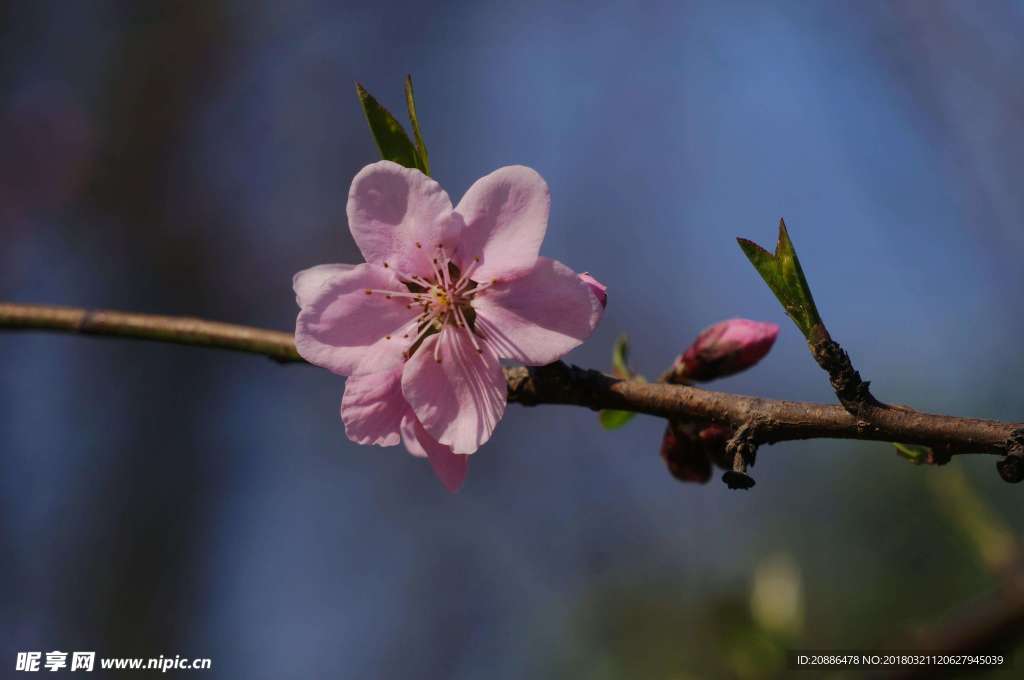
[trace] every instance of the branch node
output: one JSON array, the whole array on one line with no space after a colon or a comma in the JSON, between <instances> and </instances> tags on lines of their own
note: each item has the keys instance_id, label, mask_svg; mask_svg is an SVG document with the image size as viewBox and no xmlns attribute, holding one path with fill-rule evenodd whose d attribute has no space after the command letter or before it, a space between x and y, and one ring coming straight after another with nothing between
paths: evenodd
<instances>
[{"instance_id":1,"label":"branch node","mask_svg":"<svg viewBox=\"0 0 1024 680\"><path fill-rule=\"evenodd\" d=\"M940 466L948 464L952 460L952 456L956 453L955 447L948 445L930 447L931 453L930 459L926 462L930 464Z\"/></svg>"},{"instance_id":2,"label":"branch node","mask_svg":"<svg viewBox=\"0 0 1024 680\"><path fill-rule=\"evenodd\" d=\"M1006 447L1007 455L996 463L997 470L1004 481L1015 484L1024 481L1024 429L1019 429L1014 431L1008 439Z\"/></svg>"},{"instance_id":3,"label":"branch node","mask_svg":"<svg viewBox=\"0 0 1024 680\"><path fill-rule=\"evenodd\" d=\"M723 482L731 489L749 489L755 485L755 481L747 472L748 466L753 467L756 461L756 455L758 444L756 436L757 430L762 423L755 417L740 425L726 444L726 453L732 455L732 469L724 473L722 477Z\"/></svg>"},{"instance_id":4,"label":"branch node","mask_svg":"<svg viewBox=\"0 0 1024 680\"><path fill-rule=\"evenodd\" d=\"M94 310L88 309L90 310L85 310L75 325L75 332L80 333L88 333L92 324L95 314Z\"/></svg>"},{"instance_id":5,"label":"branch node","mask_svg":"<svg viewBox=\"0 0 1024 680\"><path fill-rule=\"evenodd\" d=\"M852 414L860 418L862 410L866 407L882 406L870 393L870 382L862 379L859 372L855 370L847 352L826 334L825 338L811 343L810 348L815 360L828 374L832 387L843 406Z\"/></svg>"}]
</instances>

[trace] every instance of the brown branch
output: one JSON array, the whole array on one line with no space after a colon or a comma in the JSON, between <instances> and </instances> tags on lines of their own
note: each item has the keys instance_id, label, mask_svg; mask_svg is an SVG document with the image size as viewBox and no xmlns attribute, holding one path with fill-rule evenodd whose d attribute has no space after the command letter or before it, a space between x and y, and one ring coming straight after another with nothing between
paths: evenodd
<instances>
[{"instance_id":1,"label":"brown branch","mask_svg":"<svg viewBox=\"0 0 1024 680\"><path fill-rule=\"evenodd\" d=\"M852 413L868 420L876 410L892 408L876 400L870 391L869 382L862 379L859 372L855 370L847 352L831 338L823 323L812 329L811 338L808 342L812 355L821 368L827 372L833 389L842 405Z\"/></svg>"},{"instance_id":2,"label":"brown branch","mask_svg":"<svg viewBox=\"0 0 1024 680\"><path fill-rule=\"evenodd\" d=\"M304 362L295 349L292 334L187 317L173 317L105 310L90 310L58 306L0 303L0 328L15 330L44 330L91 335L119 337L232 350L263 355L280 362Z\"/></svg>"},{"instance_id":3,"label":"brown branch","mask_svg":"<svg viewBox=\"0 0 1024 680\"><path fill-rule=\"evenodd\" d=\"M571 404L595 409L618 409L663 417L704 421L740 427L746 425L744 441L751 444L769 444L783 441L822 438L892 441L955 449L957 453L1005 453L1007 442L1023 424L928 414L907 409L893 409L871 423L857 419L841 406L767 399L707 390L695 387L619 380L596 371L582 369L559 362L535 369L517 368L507 370L510 400L526 405L547 404Z\"/></svg>"},{"instance_id":4,"label":"brown branch","mask_svg":"<svg viewBox=\"0 0 1024 680\"><path fill-rule=\"evenodd\" d=\"M593 370L585 370L559 362L545 367L505 369L509 385L509 401L523 405L560 404L581 406L593 409L618 409L668 418L700 420L743 428L743 445L750 446L793 440L821 438L890 441L931 446L950 453L982 453L1004 455L1017 439L1024 424L929 414L897 407L876 410L869 421L855 417L841 406L765 399L701 389L697 387L619 380ZM266 356L280 362L303 362L295 350L292 334L198 319L50 306L0 303L0 328L15 330L38 330L139 339L247 352Z\"/></svg>"},{"instance_id":5,"label":"brown branch","mask_svg":"<svg viewBox=\"0 0 1024 680\"><path fill-rule=\"evenodd\" d=\"M855 369L849 356L839 343L832 339L824 324L820 322L810 330L808 345L815 361L827 372L834 391L843 407L860 422L874 424L892 420L894 416L898 419L905 413L918 413L905 407L884 404L873 396L869 388L869 381L863 380ZM1003 450L1007 455L995 465L1004 481L1018 483L1024 480L1024 432L1014 431L1004 442ZM950 439L944 445L932 446L933 462L942 463L947 461L951 455L960 452L957 445ZM741 471L738 465L735 470ZM974 446L968 442L966 446Z\"/></svg>"}]
</instances>

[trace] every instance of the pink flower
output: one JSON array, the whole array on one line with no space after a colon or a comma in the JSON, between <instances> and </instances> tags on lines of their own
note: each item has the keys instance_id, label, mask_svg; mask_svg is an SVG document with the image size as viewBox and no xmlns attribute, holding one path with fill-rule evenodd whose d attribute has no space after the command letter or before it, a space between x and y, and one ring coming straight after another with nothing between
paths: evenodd
<instances>
[{"instance_id":1,"label":"pink flower","mask_svg":"<svg viewBox=\"0 0 1024 680\"><path fill-rule=\"evenodd\" d=\"M775 341L780 328L774 323L758 322L745 319L730 319L715 324L703 330L692 344L677 361L675 370L676 376L689 380L706 381L738 373L756 364L769 352Z\"/></svg>"},{"instance_id":2,"label":"pink flower","mask_svg":"<svg viewBox=\"0 0 1024 680\"><path fill-rule=\"evenodd\" d=\"M454 492L466 477L467 457L488 440L505 411L507 386L499 360L506 359L533 366L553 362L588 338L602 315L602 305L588 284L562 263L537 255L547 227L550 201L547 185L536 171L519 165L501 168L474 183L455 209L441 186L419 171L381 160L362 169L352 181L347 208L350 230L367 263L355 265L322 265L297 273L293 283L300 309L294 334L298 351L307 361L348 377L340 411L348 437L357 443L390 446L403 442L412 455L427 457L444 485Z\"/></svg>"}]
</instances>

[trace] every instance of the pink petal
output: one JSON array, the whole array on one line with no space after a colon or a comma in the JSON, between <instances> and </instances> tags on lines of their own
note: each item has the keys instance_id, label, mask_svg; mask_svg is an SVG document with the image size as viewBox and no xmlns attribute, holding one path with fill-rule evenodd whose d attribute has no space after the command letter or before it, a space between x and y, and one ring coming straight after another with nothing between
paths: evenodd
<instances>
[{"instance_id":1,"label":"pink petal","mask_svg":"<svg viewBox=\"0 0 1024 680\"><path fill-rule=\"evenodd\" d=\"M403 418L400 426L402 441L409 453L413 456L427 458L427 452L420 443L417 432L417 428L421 427L410 406Z\"/></svg>"},{"instance_id":2,"label":"pink petal","mask_svg":"<svg viewBox=\"0 0 1024 680\"><path fill-rule=\"evenodd\" d=\"M401 367L405 359L404 353L409 347L416 336L417 322L414 317L403 325L389 333L367 348L355 366L351 374L364 374L395 370Z\"/></svg>"},{"instance_id":3,"label":"pink petal","mask_svg":"<svg viewBox=\"0 0 1024 680\"><path fill-rule=\"evenodd\" d=\"M347 437L356 443L384 446L393 446L399 444L402 419L410 411L401 391L401 371L397 369L380 373L352 376L347 379L341 405L341 414Z\"/></svg>"},{"instance_id":4,"label":"pink petal","mask_svg":"<svg viewBox=\"0 0 1024 680\"><path fill-rule=\"evenodd\" d=\"M449 197L439 184L417 170L406 168L389 161L379 161L363 168L353 180L348 199L347 212L351 234L368 263L386 264L404 274L430 276L433 272L430 261L439 243L445 245L451 253L457 243L461 222L453 213Z\"/></svg>"},{"instance_id":5,"label":"pink petal","mask_svg":"<svg viewBox=\"0 0 1024 680\"><path fill-rule=\"evenodd\" d=\"M483 281L504 276L513 276L532 267L536 261L547 227L550 205L550 196L547 184L537 172L525 166L506 166L476 181L465 194L455 210L465 222L460 249L463 263L473 256L480 256L480 261L472 275L473 280Z\"/></svg>"},{"instance_id":6,"label":"pink petal","mask_svg":"<svg viewBox=\"0 0 1024 680\"><path fill-rule=\"evenodd\" d=\"M355 265L343 264L322 264L297 272L293 278L293 287L298 305L301 307L310 305L321 287L328 281L337 275L351 270Z\"/></svg>"},{"instance_id":7,"label":"pink petal","mask_svg":"<svg viewBox=\"0 0 1024 680\"><path fill-rule=\"evenodd\" d=\"M500 281L476 296L472 303L477 314L476 327L501 358L514 360L527 365L542 365L553 362L579 345L592 333L603 313L603 307L588 285L570 269L556 260L540 257L534 267L525 275L508 281Z\"/></svg>"},{"instance_id":8,"label":"pink petal","mask_svg":"<svg viewBox=\"0 0 1024 680\"><path fill-rule=\"evenodd\" d=\"M441 444L432 438L411 412L402 423L402 434L405 445L413 455L427 456L435 474L445 487L452 493L457 492L465 480L468 470L468 455L454 454L449 447Z\"/></svg>"},{"instance_id":9,"label":"pink petal","mask_svg":"<svg viewBox=\"0 0 1024 680\"><path fill-rule=\"evenodd\" d=\"M450 446L455 454L471 454L487 441L503 415L506 403L507 385L497 357L486 345L480 343L481 353L471 345L467 329L447 326L440 333L429 337L408 362L403 372L402 387L404 395L427 432L441 443ZM435 347L439 344L439 362L434 359Z\"/></svg>"},{"instance_id":10,"label":"pink petal","mask_svg":"<svg viewBox=\"0 0 1024 680\"><path fill-rule=\"evenodd\" d=\"M407 291L392 271L376 265L363 264L332 276L316 292L298 315L295 334L296 347L300 355L308 361L342 375L349 375L355 372L376 372L400 365L406 341L402 337L403 327L415 319L418 309L407 309L405 298L395 297L389 300L381 293L366 294L367 289ZM368 360L365 366L359 367L365 355ZM366 356L371 347L373 354Z\"/></svg>"},{"instance_id":11,"label":"pink petal","mask_svg":"<svg viewBox=\"0 0 1024 680\"><path fill-rule=\"evenodd\" d=\"M604 309L607 305L607 286L603 284L594 277L588 272L579 273L580 280L587 284L591 291L597 298Z\"/></svg>"}]
</instances>

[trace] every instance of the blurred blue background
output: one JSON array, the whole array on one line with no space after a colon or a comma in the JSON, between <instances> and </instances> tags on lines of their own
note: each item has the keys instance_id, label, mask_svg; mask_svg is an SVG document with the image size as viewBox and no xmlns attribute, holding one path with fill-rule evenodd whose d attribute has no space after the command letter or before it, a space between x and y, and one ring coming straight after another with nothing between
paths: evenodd
<instances>
[{"instance_id":1,"label":"blurred blue background","mask_svg":"<svg viewBox=\"0 0 1024 680\"><path fill-rule=\"evenodd\" d=\"M935 411L1022 421L1022 296L1024 4L1013 2L765 3L293 2L211 0L203 2L0 2L0 298L197 316L288 330L295 321L291 274L314 264L359 259L344 220L348 183L377 154L353 92L356 78L398 114L403 76L411 71L435 176L456 200L475 179L505 164L536 167L553 190L552 220L542 252L609 285L609 308L594 338L568 358L579 365L606 368L615 336L630 333L637 369L656 376L704 325L735 315L780 323L778 345L760 366L715 387L766 396L831 402L834 398L797 332L735 244L736 235L773 244L777 219L785 216L822 314L882 399ZM459 495L447 495L426 466L400 450L357 447L346 440L337 412L343 381L327 372L223 352L134 342L0 333L0 668L22 650L96 650L100 656L212 656L211 677L626 678L769 677L786 672L779 651L789 647L886 648L993 587L991 563L949 511L949 480L983 497L1007 541L1021 530L1020 489L999 482L990 457L965 458L941 469L914 468L882 444L815 441L763 449L750 493L676 483L657 456L663 423L647 417L609 434L583 409L510 407L493 440L472 459L470 478Z\"/></svg>"}]
</instances>

